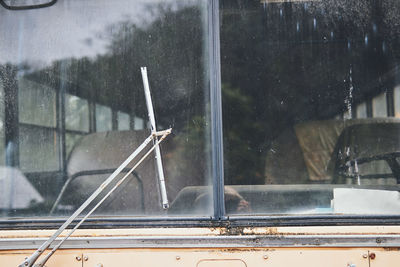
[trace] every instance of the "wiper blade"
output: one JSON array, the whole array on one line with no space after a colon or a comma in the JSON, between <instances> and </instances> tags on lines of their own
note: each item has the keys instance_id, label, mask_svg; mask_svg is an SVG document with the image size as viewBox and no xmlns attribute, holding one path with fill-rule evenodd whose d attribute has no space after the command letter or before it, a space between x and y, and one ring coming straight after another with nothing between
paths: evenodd
<instances>
[{"instance_id":1,"label":"wiper blade","mask_svg":"<svg viewBox=\"0 0 400 267\"><path fill-rule=\"evenodd\" d=\"M147 104L149 115L152 114L153 120L151 123L152 125L152 132L136 150L95 190L95 191L66 221L49 239L45 242L29 257L20 264L19 267L43 267L47 261L70 235L111 195L117 187L121 185L126 178L148 157L153 150L155 150L157 159L161 160L161 154L159 148L159 144L170 134L172 130L171 128L163 131L157 131L153 129L156 129L153 108L150 97L150 105ZM35 264L36 260L42 255L45 250L49 248L51 244L82 212L128 165L133 160L146 148L148 144L153 141L153 146L149 149L123 178L119 180L116 184L82 219L78 222L74 228L70 230L66 236L53 248L51 252L47 255L39 262ZM159 174L161 173L160 182L162 177L163 186L165 191L164 177L161 162L161 164L157 162ZM150 93L147 80L147 89L145 88L147 102L149 101ZM165 205L165 202L163 198L163 208L168 208L168 199ZM142 72L147 68L142 68ZM166 190L165 192L165 198L166 196Z\"/></svg>"},{"instance_id":2,"label":"wiper blade","mask_svg":"<svg viewBox=\"0 0 400 267\"><path fill-rule=\"evenodd\" d=\"M148 115L151 127L151 131L153 134L157 132L156 125L154 111L152 103L149 84L147 74L147 67L141 67L142 76L147 107L148 111ZM164 209L168 209L169 207L166 188L162 162L160 148L159 146L156 146L155 151L155 155L158 174L159 180L160 192L162 201L162 205ZM154 145L155 140L153 140Z\"/></svg>"}]
</instances>

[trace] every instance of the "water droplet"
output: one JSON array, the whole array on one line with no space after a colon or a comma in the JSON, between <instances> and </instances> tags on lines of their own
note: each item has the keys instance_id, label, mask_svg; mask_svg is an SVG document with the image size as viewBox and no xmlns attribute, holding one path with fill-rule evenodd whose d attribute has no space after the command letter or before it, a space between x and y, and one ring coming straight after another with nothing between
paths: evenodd
<instances>
[{"instance_id":1,"label":"water droplet","mask_svg":"<svg viewBox=\"0 0 400 267\"><path fill-rule=\"evenodd\" d=\"M331 31L330 36L332 40L334 36L334 35L333 31Z\"/></svg>"},{"instance_id":2,"label":"water droplet","mask_svg":"<svg viewBox=\"0 0 400 267\"><path fill-rule=\"evenodd\" d=\"M365 40L365 45L368 45L368 35L365 35L364 42Z\"/></svg>"},{"instance_id":3,"label":"water droplet","mask_svg":"<svg viewBox=\"0 0 400 267\"><path fill-rule=\"evenodd\" d=\"M314 29L316 29L317 23L317 21L315 17L313 20L313 25Z\"/></svg>"},{"instance_id":4,"label":"water droplet","mask_svg":"<svg viewBox=\"0 0 400 267\"><path fill-rule=\"evenodd\" d=\"M283 10L281 8L280 11L279 10L280 13L281 18L283 15Z\"/></svg>"},{"instance_id":5,"label":"water droplet","mask_svg":"<svg viewBox=\"0 0 400 267\"><path fill-rule=\"evenodd\" d=\"M299 31L299 26L300 28L299 23L298 21L296 24L296 29L298 33Z\"/></svg>"},{"instance_id":6,"label":"water droplet","mask_svg":"<svg viewBox=\"0 0 400 267\"><path fill-rule=\"evenodd\" d=\"M348 41L347 46L347 47L350 51L351 48L351 44L350 41Z\"/></svg>"}]
</instances>

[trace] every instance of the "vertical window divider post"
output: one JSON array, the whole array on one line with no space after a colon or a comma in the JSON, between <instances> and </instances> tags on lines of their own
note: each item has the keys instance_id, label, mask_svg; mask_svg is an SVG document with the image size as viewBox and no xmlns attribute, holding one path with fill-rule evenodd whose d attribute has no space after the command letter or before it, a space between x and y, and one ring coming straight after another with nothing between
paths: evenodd
<instances>
[{"instance_id":1,"label":"vertical window divider post","mask_svg":"<svg viewBox=\"0 0 400 267\"><path fill-rule=\"evenodd\" d=\"M225 220L224 187L223 145L222 120L221 78L220 61L220 51L219 0L208 0L208 31L209 55L210 94L211 118L211 143L212 149L211 156L212 162L213 194L213 205L214 209L213 220Z\"/></svg>"}]
</instances>

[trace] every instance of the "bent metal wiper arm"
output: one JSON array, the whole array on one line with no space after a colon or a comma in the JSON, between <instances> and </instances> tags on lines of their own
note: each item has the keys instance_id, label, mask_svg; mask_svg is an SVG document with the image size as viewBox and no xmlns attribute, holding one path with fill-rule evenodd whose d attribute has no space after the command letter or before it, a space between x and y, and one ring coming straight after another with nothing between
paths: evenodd
<instances>
[{"instance_id":1,"label":"bent metal wiper arm","mask_svg":"<svg viewBox=\"0 0 400 267\"><path fill-rule=\"evenodd\" d=\"M160 131L153 130L155 128L154 112L152 109L152 105L147 104L149 115L152 114L153 119L152 124L152 132L136 150L92 193L92 194L64 223L60 228L31 255L22 262L18 267L43 267L47 261L70 235L108 198L115 189L122 184L125 179L150 155L153 150L155 150L157 159L161 159L161 155L159 149L159 145L171 132L171 128L166 130ZM127 166L133 160L146 148L148 144L153 141L153 145L124 176L114 186L68 233L45 257L35 264L36 260L43 254L43 252L49 248L51 244L82 212ZM146 76L147 89L145 88L146 101L151 103L151 97L149 101L150 95L147 78L147 73ZM162 174L161 176L159 172L159 177L164 182L159 186L163 185L165 191L164 177L162 167L157 161L158 170L160 173L160 167ZM168 208L168 200L166 203L163 198L163 208ZM144 70L147 68L142 68L142 74ZM157 148L159 152L157 156ZM165 198L166 196L166 190L165 192Z\"/></svg>"},{"instance_id":2,"label":"bent metal wiper arm","mask_svg":"<svg viewBox=\"0 0 400 267\"><path fill-rule=\"evenodd\" d=\"M150 91L146 67L141 67L141 70L144 88L145 95L148 114L149 119L151 127L151 131L153 134L157 132L156 127L154 112L153 106L152 104ZM166 189L162 162L160 150L159 146L155 146L155 153L156 163L158 172L160 191L163 209L168 209L169 206ZM156 140L153 140L153 144L154 144Z\"/></svg>"}]
</instances>

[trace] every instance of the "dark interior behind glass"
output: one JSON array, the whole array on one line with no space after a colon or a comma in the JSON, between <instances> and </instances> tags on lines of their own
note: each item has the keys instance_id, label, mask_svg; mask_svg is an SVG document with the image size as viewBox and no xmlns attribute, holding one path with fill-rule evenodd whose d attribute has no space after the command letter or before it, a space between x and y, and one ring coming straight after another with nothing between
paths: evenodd
<instances>
[{"instance_id":1,"label":"dark interior behind glass","mask_svg":"<svg viewBox=\"0 0 400 267\"><path fill-rule=\"evenodd\" d=\"M356 1L334 0L312 1L272 1L222 0L220 9L221 35L221 54L225 171L226 198L233 197L237 201L225 202L229 214L297 214L301 213L314 214L398 214L400 205L398 200L399 166L397 160L400 150L400 119L400 68L399 23L400 3L394 0ZM375 206L366 207L375 193Z\"/></svg>"}]
</instances>

